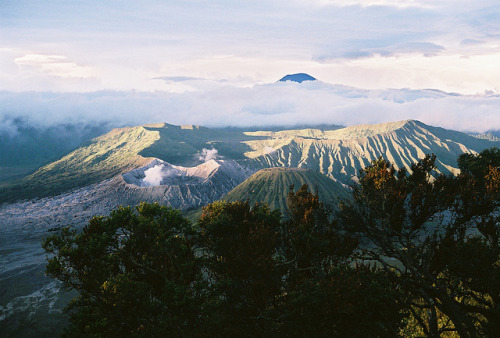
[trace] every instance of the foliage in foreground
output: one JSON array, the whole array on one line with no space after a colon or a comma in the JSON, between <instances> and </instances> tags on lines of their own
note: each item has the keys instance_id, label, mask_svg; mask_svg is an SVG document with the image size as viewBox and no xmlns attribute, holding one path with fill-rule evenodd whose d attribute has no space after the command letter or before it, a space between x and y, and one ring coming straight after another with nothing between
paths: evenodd
<instances>
[{"instance_id":1,"label":"foliage in foreground","mask_svg":"<svg viewBox=\"0 0 500 338\"><path fill-rule=\"evenodd\" d=\"M70 227L44 241L44 249L52 254L46 272L80 293L70 305L71 325L65 333L69 336L298 336L384 337L389 336L437 336L456 332L465 338L499 333L500 269L499 228L500 158L498 150L492 148L476 156L463 154L459 159L462 175L451 177L435 174L434 156L428 156L414 165L410 173L403 169L397 170L384 160L378 160L364 170L351 202L346 202L337 216L332 218L316 194L311 194L306 185L288 195L289 220L282 220L280 213L262 205L251 205L247 202L215 203L206 207L197 225L193 226L175 210L155 204L141 204L134 210L129 207L116 209L107 217L95 217L80 233Z\"/></svg>"},{"instance_id":2,"label":"foliage in foreground","mask_svg":"<svg viewBox=\"0 0 500 338\"><path fill-rule=\"evenodd\" d=\"M402 291L403 297L399 300L409 323L414 322L417 331L427 336L437 336L454 331L462 337L495 336L500 330L500 270L499 219L500 150L488 149L477 155L462 155L458 160L462 173L456 177L435 174L435 156L428 156L412 166L410 174L404 169L397 170L389 163L380 159L364 170L360 178L360 184L353 189L354 202L344 206L339 218L340 227L351 234L355 234L363 242L353 257L365 262L374 262L383 269L389 279ZM406 329L402 331L406 335L414 334Z\"/></svg>"},{"instance_id":3,"label":"foliage in foreground","mask_svg":"<svg viewBox=\"0 0 500 338\"><path fill-rule=\"evenodd\" d=\"M202 295L196 288L201 278L200 267L193 251L193 232L188 221L184 219L178 211L155 204L141 204L136 209L136 214L130 207L115 209L109 217L94 217L81 233L69 228L63 229L60 235L49 237L44 243L45 251L56 253L47 266L47 273L63 282L66 287L76 289L80 295L70 304L71 314L71 325L67 331L68 335L89 335L120 336L133 334L148 335L162 331L180 335L193 329L198 319L196 315Z\"/></svg>"}]
</instances>

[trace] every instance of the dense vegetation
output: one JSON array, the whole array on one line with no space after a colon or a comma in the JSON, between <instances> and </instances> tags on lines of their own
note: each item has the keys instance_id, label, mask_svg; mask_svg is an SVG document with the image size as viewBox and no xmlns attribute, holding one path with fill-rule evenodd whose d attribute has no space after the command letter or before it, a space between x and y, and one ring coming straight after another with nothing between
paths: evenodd
<instances>
[{"instance_id":1,"label":"dense vegetation","mask_svg":"<svg viewBox=\"0 0 500 338\"><path fill-rule=\"evenodd\" d=\"M458 159L461 175L445 176L434 172L435 156L427 156L411 167L411 171L397 170L382 158L365 168L350 200L345 202L334 218L318 198L304 186L288 195L289 217L285 220L268 206L243 202L217 202L205 207L197 224L193 226L176 210L156 204L142 204L135 208L125 207L115 210L107 217L94 217L81 232L67 227L60 234L49 237L43 244L50 257L46 272L80 293L70 305L71 324L65 333L69 336L97 335L108 336L322 336L361 337L459 335L463 337L494 336L500 331L500 251L499 237L500 169L500 150L491 148L476 155L463 155Z\"/></svg>"}]
</instances>

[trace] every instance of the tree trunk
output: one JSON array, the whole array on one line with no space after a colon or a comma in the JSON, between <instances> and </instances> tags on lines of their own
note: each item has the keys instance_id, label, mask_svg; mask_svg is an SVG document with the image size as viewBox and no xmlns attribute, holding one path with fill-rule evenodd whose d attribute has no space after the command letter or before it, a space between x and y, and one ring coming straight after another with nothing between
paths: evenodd
<instances>
[{"instance_id":1,"label":"tree trunk","mask_svg":"<svg viewBox=\"0 0 500 338\"><path fill-rule=\"evenodd\" d=\"M455 326L457 332L462 338L475 337L479 336L474 325L467 315L466 311L460 308L456 303L446 292L442 292L437 289L432 290L436 297L440 302L437 302L436 306L446 315L449 317Z\"/></svg>"},{"instance_id":2,"label":"tree trunk","mask_svg":"<svg viewBox=\"0 0 500 338\"><path fill-rule=\"evenodd\" d=\"M438 324L436 311L436 307L433 305L432 304L429 310L429 336L438 338L439 337Z\"/></svg>"}]
</instances>

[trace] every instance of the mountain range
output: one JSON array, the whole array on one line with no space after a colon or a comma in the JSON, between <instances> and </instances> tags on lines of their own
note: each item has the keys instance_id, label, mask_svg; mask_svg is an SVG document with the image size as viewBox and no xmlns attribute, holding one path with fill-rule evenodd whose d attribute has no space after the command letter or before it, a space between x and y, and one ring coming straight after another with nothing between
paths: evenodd
<instances>
[{"instance_id":1,"label":"mountain range","mask_svg":"<svg viewBox=\"0 0 500 338\"><path fill-rule=\"evenodd\" d=\"M350 186L356 183L359 171L381 156L398 167L410 169L410 165L427 154L437 154L437 171L447 174L458 174L457 157L464 152L475 153L489 147L500 147L500 142L471 136L463 133L432 126L413 120L406 120L389 123L328 128L323 127L283 130L244 130L235 128L213 129L193 125L179 126L163 123L115 129L91 140L56 160L40 167L29 175L3 183L0 187L0 288L8 291L0 294L0 329L9 328L8 335L25 334L30 326L35 327L38 336L51 335L65 318L59 311L69 296L60 289L60 285L44 275L45 255L40 243L48 234L70 224L78 228L85 225L91 216L107 214L119 205L135 205L142 201L157 202L180 209L195 220L202 206L217 200L248 200L252 203L263 202L286 213L286 196L292 184L296 189L307 183L333 210L340 199L349 198Z\"/></svg>"},{"instance_id":2,"label":"mountain range","mask_svg":"<svg viewBox=\"0 0 500 338\"><path fill-rule=\"evenodd\" d=\"M369 125L361 125L331 130L321 129L306 129L271 131L245 131L226 129L211 129L198 126L176 126L165 123L115 129L66 155L0 190L0 202L13 202L17 200L48 197L109 180L121 188L124 203L142 200L157 200L181 209L198 207L220 198L255 172L264 168L281 167L309 169L320 173L345 186L355 183L360 170L379 157L385 158L398 168L403 167L410 169L410 165L426 154L437 154L437 171L447 174L456 174L458 170L456 160L462 152L477 152L500 143L467 135L462 133L426 125L418 121L406 120L397 122Z\"/></svg>"}]
</instances>

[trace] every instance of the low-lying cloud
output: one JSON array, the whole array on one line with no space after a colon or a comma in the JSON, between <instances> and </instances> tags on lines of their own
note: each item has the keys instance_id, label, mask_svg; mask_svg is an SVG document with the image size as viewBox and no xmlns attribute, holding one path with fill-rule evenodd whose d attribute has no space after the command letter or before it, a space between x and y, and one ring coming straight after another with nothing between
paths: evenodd
<instances>
[{"instance_id":1,"label":"low-lying cloud","mask_svg":"<svg viewBox=\"0 0 500 338\"><path fill-rule=\"evenodd\" d=\"M110 91L83 93L0 92L0 131L16 133L14 119L21 119L34 126L45 127L64 123L74 125L90 123L109 124L117 127L159 122L175 124L192 124L214 127L237 126L241 127L260 126L284 126L324 124L351 125L386 122L409 119L415 119L431 125L462 131L483 132L489 130L500 130L500 120L499 116L500 96L488 92L483 95L467 96L431 90L366 90L343 86L329 85L315 81L301 84L291 83L279 83L255 86L250 88L220 87L209 90L187 92L178 94L162 92L120 92ZM207 150L207 154L199 154L204 157L217 155L216 150Z\"/></svg>"}]
</instances>

